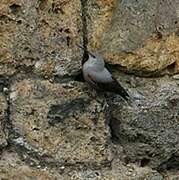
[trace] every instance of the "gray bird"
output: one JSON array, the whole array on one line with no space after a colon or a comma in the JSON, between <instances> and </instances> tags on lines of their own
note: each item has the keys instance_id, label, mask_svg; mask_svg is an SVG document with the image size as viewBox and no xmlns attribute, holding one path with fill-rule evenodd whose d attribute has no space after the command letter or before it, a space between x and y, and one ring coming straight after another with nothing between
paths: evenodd
<instances>
[{"instance_id":1,"label":"gray bird","mask_svg":"<svg viewBox=\"0 0 179 180\"><path fill-rule=\"evenodd\" d=\"M95 53L93 54L87 51L86 52L86 56L87 57L83 58L82 64L82 68L83 76L86 82L87 82L94 88L98 91L103 91L112 92L118 94L126 100L129 100L129 95L126 91L112 75L105 67L105 63L103 57L100 55Z\"/></svg>"}]
</instances>

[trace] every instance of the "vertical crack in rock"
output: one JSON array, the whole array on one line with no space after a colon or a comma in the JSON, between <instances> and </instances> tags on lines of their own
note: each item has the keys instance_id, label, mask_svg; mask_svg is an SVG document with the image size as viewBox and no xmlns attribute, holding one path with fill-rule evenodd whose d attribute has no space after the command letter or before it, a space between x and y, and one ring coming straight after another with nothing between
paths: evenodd
<instances>
[{"instance_id":1,"label":"vertical crack in rock","mask_svg":"<svg viewBox=\"0 0 179 180\"><path fill-rule=\"evenodd\" d=\"M7 105L5 119L3 123L3 130L6 135L8 132L8 137L12 129L12 125L10 117L10 111L11 113L10 106L10 78L8 77L0 77L1 85L1 90L3 91L6 98Z\"/></svg>"},{"instance_id":2,"label":"vertical crack in rock","mask_svg":"<svg viewBox=\"0 0 179 180\"><path fill-rule=\"evenodd\" d=\"M87 48L88 42L88 38L87 33L88 35L87 20L87 0L81 0L81 5L82 21L82 31L83 35L82 33L83 39L83 46L84 48L83 59L86 59L88 57Z\"/></svg>"},{"instance_id":3,"label":"vertical crack in rock","mask_svg":"<svg viewBox=\"0 0 179 180\"><path fill-rule=\"evenodd\" d=\"M120 125L116 123L119 121L116 121L116 120L113 116L112 112L114 108L115 108L113 103L112 100L115 97L111 97L105 96L106 100L106 101L108 105L105 109L105 121L107 122L105 122L108 127L109 127L110 133L110 139L112 143L115 143L118 139L118 138L115 131L116 131L116 127L117 127Z\"/></svg>"},{"instance_id":4,"label":"vertical crack in rock","mask_svg":"<svg viewBox=\"0 0 179 180\"><path fill-rule=\"evenodd\" d=\"M119 127L120 126L120 122L118 122L114 117L113 118L111 114L110 117L108 118L110 118L108 126L109 126L111 135L111 141L113 142L117 142L118 140L118 138L115 131L116 131L116 127Z\"/></svg>"},{"instance_id":5,"label":"vertical crack in rock","mask_svg":"<svg viewBox=\"0 0 179 180\"><path fill-rule=\"evenodd\" d=\"M9 93L10 95L9 89L10 85L9 81L9 77L2 75L0 75L0 95L1 97L0 102L1 106L0 113L0 119L1 123L0 127L2 132L0 134L0 145L1 151L3 151L9 149L11 145L9 142L9 135L12 128L10 118L10 102Z\"/></svg>"},{"instance_id":6,"label":"vertical crack in rock","mask_svg":"<svg viewBox=\"0 0 179 180\"><path fill-rule=\"evenodd\" d=\"M82 19L83 27L82 25L83 39L83 46L86 50L87 49L88 39L87 32L88 34L87 29L87 0L81 0L81 7Z\"/></svg>"},{"instance_id":7,"label":"vertical crack in rock","mask_svg":"<svg viewBox=\"0 0 179 180\"><path fill-rule=\"evenodd\" d=\"M9 85L8 86L8 92L6 96L7 102L6 118L6 122L5 125L6 123L5 128L7 128L9 132L9 134L12 130L12 124L10 116L11 114L11 107L10 98Z\"/></svg>"}]
</instances>

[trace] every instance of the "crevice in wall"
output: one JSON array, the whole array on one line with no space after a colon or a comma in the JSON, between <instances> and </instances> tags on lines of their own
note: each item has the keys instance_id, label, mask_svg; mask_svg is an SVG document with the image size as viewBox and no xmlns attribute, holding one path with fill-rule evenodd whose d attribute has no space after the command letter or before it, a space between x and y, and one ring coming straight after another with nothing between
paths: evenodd
<instances>
[{"instance_id":1,"label":"crevice in wall","mask_svg":"<svg viewBox=\"0 0 179 180\"><path fill-rule=\"evenodd\" d=\"M9 135L12 129L12 123L10 118L11 112L10 105L11 107L10 98L10 77L2 76L0 78L0 91L3 92L4 95L6 99L7 107L6 109L4 121L2 122L3 128L4 133L8 135L6 136L9 137ZM8 139L7 140L8 142Z\"/></svg>"},{"instance_id":2,"label":"crevice in wall","mask_svg":"<svg viewBox=\"0 0 179 180\"><path fill-rule=\"evenodd\" d=\"M119 125L120 127L120 122L118 120L111 116L109 122L108 127L109 125L111 136L111 141L114 143L118 142L119 139L117 135L116 134L116 130Z\"/></svg>"},{"instance_id":3,"label":"crevice in wall","mask_svg":"<svg viewBox=\"0 0 179 180\"><path fill-rule=\"evenodd\" d=\"M173 171L177 170L178 172L179 168L179 156L174 154L173 154L170 158L158 166L157 171L161 172L168 171Z\"/></svg>"},{"instance_id":4,"label":"crevice in wall","mask_svg":"<svg viewBox=\"0 0 179 180\"><path fill-rule=\"evenodd\" d=\"M84 49L83 57L83 61L81 62L85 62L85 60L88 56L87 50L88 40L88 35L87 20L87 6L88 0L81 0L81 10L82 26L82 31L83 45L82 45Z\"/></svg>"},{"instance_id":5,"label":"crevice in wall","mask_svg":"<svg viewBox=\"0 0 179 180\"><path fill-rule=\"evenodd\" d=\"M87 2L89 1L85 0L81 0L81 13L82 17L81 15L82 19L82 31L83 35L82 33L83 39L83 45L84 49L87 49L88 39L87 33L88 35L87 28Z\"/></svg>"}]
</instances>

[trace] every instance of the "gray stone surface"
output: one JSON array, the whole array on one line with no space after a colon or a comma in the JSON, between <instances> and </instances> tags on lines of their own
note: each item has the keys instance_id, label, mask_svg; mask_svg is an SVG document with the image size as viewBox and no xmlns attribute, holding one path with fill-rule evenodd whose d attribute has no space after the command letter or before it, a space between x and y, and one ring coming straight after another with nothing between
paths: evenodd
<instances>
[{"instance_id":1,"label":"gray stone surface","mask_svg":"<svg viewBox=\"0 0 179 180\"><path fill-rule=\"evenodd\" d=\"M0 179L36 179L89 180L161 180L178 179L179 153L179 84L178 76L179 68L179 1L173 0L74 0L2 0L0 7L0 135ZM103 55L106 61L113 65L108 67L129 93L134 102L127 103L118 96L110 94L104 95L97 93L84 83L80 74L81 62L83 51L77 47L75 43L88 46L89 50L98 51ZM172 77L161 77L165 74L172 74ZM121 70L132 74L126 74L120 73ZM143 78L150 76L159 78Z\"/></svg>"},{"instance_id":2,"label":"gray stone surface","mask_svg":"<svg viewBox=\"0 0 179 180\"><path fill-rule=\"evenodd\" d=\"M142 46L146 39L147 39L154 33L159 32L163 35L169 34L177 30L179 26L178 22L179 18L178 12L179 8L179 2L176 0L163 0L165 1L157 0L150 0L152 1L142 0L138 1L132 0L125 0L123 1L117 1L116 7L117 7L112 18L109 30L103 36L103 44L104 50L113 52L117 53L120 51L131 52L138 48Z\"/></svg>"},{"instance_id":3,"label":"gray stone surface","mask_svg":"<svg viewBox=\"0 0 179 180\"><path fill-rule=\"evenodd\" d=\"M167 77L162 78L150 79L138 78L134 78L132 82L134 87L133 91L130 91L134 94L131 96L135 99L136 107L116 106L112 111L113 117L111 122L111 126L113 130L113 135L116 140L118 144L123 146L126 161L133 162L137 161L143 166L150 166L154 168L163 169L177 169L178 171L179 163L178 155L179 149L179 125L178 121L179 115L179 89L178 85L175 81Z\"/></svg>"},{"instance_id":4,"label":"gray stone surface","mask_svg":"<svg viewBox=\"0 0 179 180\"><path fill-rule=\"evenodd\" d=\"M12 149L8 149L7 151L2 153L0 164L0 177L3 179L11 179L16 180L33 179L54 180L58 179L63 180L101 180L99 179L106 180L114 180L133 179L138 180L142 179L151 180L161 180L163 179L161 175L155 171L149 168L141 168L135 165L130 164L132 165L125 166L121 163L120 162L116 162L115 167L117 169L112 170L107 168L99 169L82 168L68 167L62 166L57 169L51 167L47 163L45 167L37 166L27 165L21 157L19 157L17 153Z\"/></svg>"}]
</instances>

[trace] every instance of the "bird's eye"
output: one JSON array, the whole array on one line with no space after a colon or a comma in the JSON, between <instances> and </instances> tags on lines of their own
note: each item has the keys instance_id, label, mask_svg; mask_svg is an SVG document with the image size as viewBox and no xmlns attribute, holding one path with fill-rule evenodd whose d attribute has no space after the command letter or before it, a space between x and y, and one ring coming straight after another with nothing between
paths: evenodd
<instances>
[{"instance_id":1,"label":"bird's eye","mask_svg":"<svg viewBox=\"0 0 179 180\"><path fill-rule=\"evenodd\" d=\"M93 54L89 54L94 58L95 58L97 57Z\"/></svg>"}]
</instances>

